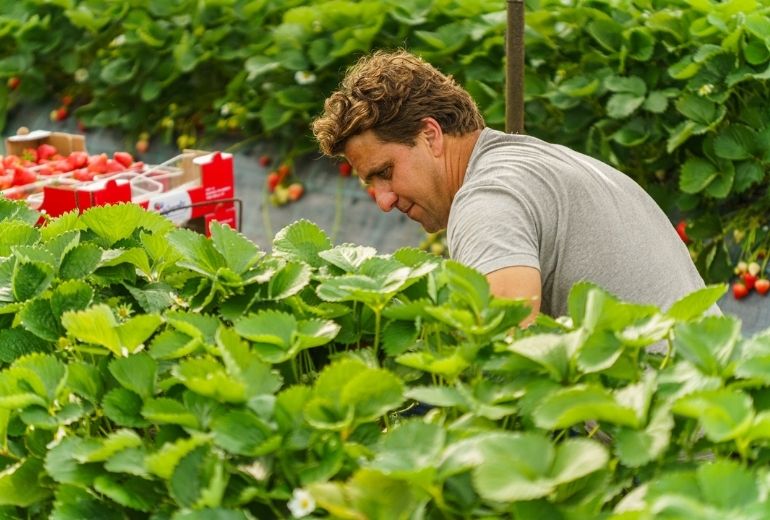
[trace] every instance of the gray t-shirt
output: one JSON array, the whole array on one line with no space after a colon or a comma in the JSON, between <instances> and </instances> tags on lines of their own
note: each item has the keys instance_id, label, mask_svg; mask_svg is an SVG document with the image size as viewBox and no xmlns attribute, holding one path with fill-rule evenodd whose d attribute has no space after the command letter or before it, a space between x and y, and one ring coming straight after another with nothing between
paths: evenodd
<instances>
[{"instance_id":1,"label":"gray t-shirt","mask_svg":"<svg viewBox=\"0 0 770 520\"><path fill-rule=\"evenodd\" d=\"M542 283L541 312L556 317L567 314L568 294L573 284L582 280L592 281L624 301L656 305L665 310L678 299L705 286L686 248L667 217L648 194L629 177L606 164L562 146L547 143L531 136L509 134L486 128L481 133L472 153L463 183L452 202L447 229L449 253L452 258L485 274L510 266L530 266L540 270Z\"/></svg>"}]
</instances>

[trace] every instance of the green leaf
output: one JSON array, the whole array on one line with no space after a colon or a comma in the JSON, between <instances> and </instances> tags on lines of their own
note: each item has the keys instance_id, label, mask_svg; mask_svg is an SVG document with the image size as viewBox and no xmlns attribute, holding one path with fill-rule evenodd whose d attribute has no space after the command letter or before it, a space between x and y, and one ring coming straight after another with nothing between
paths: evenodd
<instances>
[{"instance_id":1,"label":"green leaf","mask_svg":"<svg viewBox=\"0 0 770 520\"><path fill-rule=\"evenodd\" d=\"M132 427L143 427L149 424L141 415L142 401L140 396L130 390L123 388L116 388L109 391L104 397L102 402L102 406L105 416L121 426Z\"/></svg>"},{"instance_id":2,"label":"green leaf","mask_svg":"<svg viewBox=\"0 0 770 520\"><path fill-rule=\"evenodd\" d=\"M556 381L563 381L568 374L569 362L581 341L583 336L578 332L564 335L545 333L519 339L508 345L507 350L515 353L540 365L551 378Z\"/></svg>"},{"instance_id":3,"label":"green leaf","mask_svg":"<svg viewBox=\"0 0 770 520\"><path fill-rule=\"evenodd\" d=\"M157 362L146 353L137 353L124 358L116 358L111 361L109 365L109 371L117 380L122 386L134 392L144 399L151 397L154 393L157 373Z\"/></svg>"},{"instance_id":4,"label":"green leaf","mask_svg":"<svg viewBox=\"0 0 770 520\"><path fill-rule=\"evenodd\" d=\"M0 222L0 230L3 230L0 234L0 256L5 257L11 255L13 246L26 245L33 245L39 242L40 238L40 231L31 223L15 220L7 220ZM0 199L3 201L7 199Z\"/></svg>"},{"instance_id":5,"label":"green leaf","mask_svg":"<svg viewBox=\"0 0 770 520\"><path fill-rule=\"evenodd\" d=\"M151 337L163 321L159 315L153 314L139 314L128 319L117 326L116 330L120 339L122 355L126 355L125 352L133 353L143 346L144 342Z\"/></svg>"},{"instance_id":6,"label":"green leaf","mask_svg":"<svg viewBox=\"0 0 770 520\"><path fill-rule=\"evenodd\" d=\"M636 414L631 408L621 405L605 388L598 386L576 385L550 394L542 400L541 404L535 409L533 416L538 427L550 430L565 428L590 420L604 421L609 423L628 426L635 428L639 426L639 420Z\"/></svg>"},{"instance_id":7,"label":"green leaf","mask_svg":"<svg viewBox=\"0 0 770 520\"><path fill-rule=\"evenodd\" d=\"M375 457L367 466L388 475L412 481L421 480L419 476L421 473L430 475L438 465L440 455L443 451L446 440L446 432L440 425L427 423L417 420L410 420L401 424L381 437Z\"/></svg>"},{"instance_id":8,"label":"green leaf","mask_svg":"<svg viewBox=\"0 0 770 520\"><path fill-rule=\"evenodd\" d=\"M714 140L714 150L717 156L725 159L734 160L742 160L750 158L757 148L757 136L756 131L747 126L739 124L732 124L719 130Z\"/></svg>"},{"instance_id":9,"label":"green leaf","mask_svg":"<svg viewBox=\"0 0 770 520\"><path fill-rule=\"evenodd\" d=\"M456 407L464 404L465 401L461 393L454 388L445 386L415 386L410 388L404 393L405 397L434 406L449 407Z\"/></svg>"},{"instance_id":10,"label":"green leaf","mask_svg":"<svg viewBox=\"0 0 770 520\"><path fill-rule=\"evenodd\" d=\"M90 445L86 446L87 449L81 449L73 456L79 463L101 462L106 461L116 454L126 449L140 447L142 446L142 440L133 430L121 429L107 435L103 438L98 440L98 444Z\"/></svg>"},{"instance_id":11,"label":"green leaf","mask_svg":"<svg viewBox=\"0 0 770 520\"><path fill-rule=\"evenodd\" d=\"M150 399L146 400L140 414L153 424L174 424L198 430L200 426L196 416L191 412L180 402L174 399L165 398Z\"/></svg>"},{"instance_id":12,"label":"green leaf","mask_svg":"<svg viewBox=\"0 0 770 520\"><path fill-rule=\"evenodd\" d=\"M717 285L711 285L693 292L681 298L677 301L666 311L666 315L678 321L688 321L700 316L718 302L720 298L724 295L728 288L727 284L719 284Z\"/></svg>"},{"instance_id":13,"label":"green leaf","mask_svg":"<svg viewBox=\"0 0 770 520\"><path fill-rule=\"evenodd\" d=\"M100 76L102 80L111 85L119 85L130 81L135 75L137 68L131 61L123 57L119 57L108 62L106 66L102 70Z\"/></svg>"},{"instance_id":14,"label":"green leaf","mask_svg":"<svg viewBox=\"0 0 770 520\"><path fill-rule=\"evenodd\" d=\"M34 353L17 359L12 366L14 373L18 374L21 380L25 382L27 387L32 389L38 395L44 398L50 403L57 399L59 393L64 385L67 372L67 367L52 354Z\"/></svg>"},{"instance_id":15,"label":"green leaf","mask_svg":"<svg viewBox=\"0 0 770 520\"><path fill-rule=\"evenodd\" d=\"M121 340L117 328L118 324L110 307L105 304L97 304L84 311L69 311L64 313L61 318L62 324L68 333L81 342L95 344L105 347L118 356L122 355L121 348Z\"/></svg>"},{"instance_id":16,"label":"green leaf","mask_svg":"<svg viewBox=\"0 0 770 520\"><path fill-rule=\"evenodd\" d=\"M596 442L585 439L570 439L555 448L546 438L534 433L497 433L486 436L480 440L478 447L483 459L473 470L473 484L475 489L483 498L499 502L512 502L530 500L546 496L553 492L558 485L574 481L601 469L606 466L608 459L607 451Z\"/></svg>"},{"instance_id":17,"label":"green leaf","mask_svg":"<svg viewBox=\"0 0 770 520\"><path fill-rule=\"evenodd\" d=\"M718 121L719 115L716 104L708 99L691 94L685 94L677 100L675 104L678 111L683 115L693 121L702 125L708 126Z\"/></svg>"},{"instance_id":18,"label":"green leaf","mask_svg":"<svg viewBox=\"0 0 770 520\"><path fill-rule=\"evenodd\" d=\"M396 362L402 365L444 377L451 381L456 380L462 372L471 365L460 353L456 351L445 354L435 354L428 351L420 351L418 352L409 352L401 355L396 358Z\"/></svg>"},{"instance_id":19,"label":"green leaf","mask_svg":"<svg viewBox=\"0 0 770 520\"><path fill-rule=\"evenodd\" d=\"M139 227L155 232L164 232L173 228L173 224L167 219L158 214L146 211L137 204L127 203L95 206L86 210L79 219L91 230L104 240L104 245L111 246L120 240L130 237Z\"/></svg>"},{"instance_id":20,"label":"green leaf","mask_svg":"<svg viewBox=\"0 0 770 520\"><path fill-rule=\"evenodd\" d=\"M70 362L67 366L67 387L81 397L95 404L100 403L103 393L103 383L102 374L96 366L82 362Z\"/></svg>"},{"instance_id":21,"label":"green leaf","mask_svg":"<svg viewBox=\"0 0 770 520\"><path fill-rule=\"evenodd\" d=\"M50 496L50 489L40 485L40 478L43 473L43 462L39 459L30 457L4 469L0 474L0 505L8 505L26 508L44 500Z\"/></svg>"},{"instance_id":22,"label":"green leaf","mask_svg":"<svg viewBox=\"0 0 770 520\"><path fill-rule=\"evenodd\" d=\"M87 518L97 518L105 520L123 520L122 512L115 508L113 503L108 503L97 499L89 492L82 488L70 485L60 485L56 490L56 498L54 504L54 508L50 516L51 520L79 520Z\"/></svg>"},{"instance_id":23,"label":"green leaf","mask_svg":"<svg viewBox=\"0 0 770 520\"><path fill-rule=\"evenodd\" d=\"M9 364L22 356L36 352L48 352L52 349L49 342L19 327L0 330L0 345L3 345L0 349L0 362Z\"/></svg>"},{"instance_id":24,"label":"green leaf","mask_svg":"<svg viewBox=\"0 0 770 520\"><path fill-rule=\"evenodd\" d=\"M280 230L275 236L273 243L273 251L275 255L306 263L314 267L319 267L323 265L323 261L319 255L320 252L330 249L332 245L327 235L316 225L306 220L301 219Z\"/></svg>"},{"instance_id":25,"label":"green leaf","mask_svg":"<svg viewBox=\"0 0 770 520\"><path fill-rule=\"evenodd\" d=\"M298 262L287 262L284 266L272 276L268 283L266 298L272 300L282 300L298 294L301 290L307 286L311 278L311 269L307 264Z\"/></svg>"},{"instance_id":26,"label":"green leaf","mask_svg":"<svg viewBox=\"0 0 770 520\"><path fill-rule=\"evenodd\" d=\"M389 321L383 329L381 338L384 351L391 356L398 356L413 347L417 345L419 330L414 322L402 321Z\"/></svg>"},{"instance_id":27,"label":"green leaf","mask_svg":"<svg viewBox=\"0 0 770 520\"><path fill-rule=\"evenodd\" d=\"M736 461L718 460L712 463L702 464L696 469L696 477L704 498L710 503L725 511L739 511L744 508L749 508L761 499L757 480L754 473Z\"/></svg>"},{"instance_id":28,"label":"green leaf","mask_svg":"<svg viewBox=\"0 0 770 520\"><path fill-rule=\"evenodd\" d=\"M167 238L174 248L181 254L182 258L178 263L181 267L186 267L198 273L211 278L216 278L216 274L219 269L227 265L225 257L215 248L212 241L199 233L186 229L178 229L168 233Z\"/></svg>"},{"instance_id":29,"label":"green leaf","mask_svg":"<svg viewBox=\"0 0 770 520\"><path fill-rule=\"evenodd\" d=\"M153 510L157 507L158 502L164 498L164 494L159 491L155 483L142 478L134 477L123 477L119 479L112 475L105 474L97 476L94 480L93 486L95 490L120 505L136 510L144 512L149 512Z\"/></svg>"},{"instance_id":30,"label":"green leaf","mask_svg":"<svg viewBox=\"0 0 770 520\"><path fill-rule=\"evenodd\" d=\"M329 263L348 273L353 273L357 272L363 262L375 256L378 253L374 247L345 244L319 252L318 256Z\"/></svg>"},{"instance_id":31,"label":"green leaf","mask_svg":"<svg viewBox=\"0 0 770 520\"><path fill-rule=\"evenodd\" d=\"M247 399L246 391L247 387L246 383L239 378L231 376L211 357L197 358L185 359L172 369L172 373L189 389L201 395L213 398L224 402L241 403Z\"/></svg>"},{"instance_id":32,"label":"green leaf","mask_svg":"<svg viewBox=\"0 0 770 520\"><path fill-rule=\"evenodd\" d=\"M77 311L86 309L91 303L94 296L94 291L90 285L80 280L71 280L63 282L56 287L51 295L50 303L51 309L55 316L60 317L67 311Z\"/></svg>"},{"instance_id":33,"label":"green leaf","mask_svg":"<svg viewBox=\"0 0 770 520\"><path fill-rule=\"evenodd\" d=\"M672 409L674 413L698 420L704 431L707 438L714 442L723 442L740 437L750 429L753 421L754 412L751 398L744 393L737 390L725 389L703 391L688 395L675 402Z\"/></svg>"},{"instance_id":34,"label":"green leaf","mask_svg":"<svg viewBox=\"0 0 770 520\"><path fill-rule=\"evenodd\" d=\"M190 355L199 349L202 345L201 341L179 331L167 329L155 336L152 341L149 350L149 354L156 359L163 360L176 359Z\"/></svg>"},{"instance_id":35,"label":"green leaf","mask_svg":"<svg viewBox=\"0 0 770 520\"><path fill-rule=\"evenodd\" d=\"M680 323L674 328L674 348L678 354L695 365L699 370L708 375L717 375L721 374L730 361L737 343L740 338L740 322L737 318L730 316L707 316L696 322Z\"/></svg>"},{"instance_id":36,"label":"green leaf","mask_svg":"<svg viewBox=\"0 0 770 520\"><path fill-rule=\"evenodd\" d=\"M234 230L229 226L213 221L210 227L211 239L214 245L215 249L221 253L227 266L238 274L242 274L247 270L255 265L264 254L260 251L258 246L252 242L242 234Z\"/></svg>"},{"instance_id":37,"label":"green leaf","mask_svg":"<svg viewBox=\"0 0 770 520\"><path fill-rule=\"evenodd\" d=\"M174 442L167 442L156 452L147 456L146 461L146 465L148 470L159 477L167 480L171 478L175 468L182 458L198 447L210 444L210 436L205 434L195 433L191 437L178 440Z\"/></svg>"},{"instance_id":38,"label":"green leaf","mask_svg":"<svg viewBox=\"0 0 770 520\"><path fill-rule=\"evenodd\" d=\"M95 271L101 260L103 251L96 245L92 243L81 243L66 253L62 260L59 271L59 276L63 279L81 280Z\"/></svg>"},{"instance_id":39,"label":"green leaf","mask_svg":"<svg viewBox=\"0 0 770 520\"><path fill-rule=\"evenodd\" d=\"M80 464L77 458L80 452L88 453L99 446L98 441L74 436L66 436L46 453L45 468L48 474L52 479L61 484L70 484L83 487L91 485L96 477L104 471L96 464L88 463Z\"/></svg>"},{"instance_id":40,"label":"green leaf","mask_svg":"<svg viewBox=\"0 0 770 520\"><path fill-rule=\"evenodd\" d=\"M13 272L11 280L13 295L16 301L25 301L39 295L48 288L54 277L54 269L49 265L44 263L31 261L29 262L17 261L14 266Z\"/></svg>"},{"instance_id":41,"label":"green leaf","mask_svg":"<svg viewBox=\"0 0 770 520\"><path fill-rule=\"evenodd\" d=\"M215 444L234 454L249 456L260 456L271 452L279 447L280 441L278 437L273 438L270 427L252 412L234 410L218 417L213 422L211 428Z\"/></svg>"},{"instance_id":42,"label":"green leaf","mask_svg":"<svg viewBox=\"0 0 770 520\"><path fill-rule=\"evenodd\" d=\"M735 168L735 176L733 190L736 193L742 193L763 181L765 176L765 171L761 163L755 160L739 162Z\"/></svg>"},{"instance_id":43,"label":"green leaf","mask_svg":"<svg viewBox=\"0 0 770 520\"><path fill-rule=\"evenodd\" d=\"M692 157L686 160L682 168L679 184L680 190L686 193L697 193L703 190L716 178L719 173L716 166L710 161L706 159L698 157Z\"/></svg>"}]
</instances>

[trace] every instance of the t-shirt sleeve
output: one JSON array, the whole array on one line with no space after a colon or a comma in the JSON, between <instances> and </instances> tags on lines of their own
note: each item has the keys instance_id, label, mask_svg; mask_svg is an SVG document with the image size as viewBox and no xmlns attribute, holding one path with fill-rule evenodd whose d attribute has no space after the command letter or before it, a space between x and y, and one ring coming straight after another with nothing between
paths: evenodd
<instances>
[{"instance_id":1,"label":"t-shirt sleeve","mask_svg":"<svg viewBox=\"0 0 770 520\"><path fill-rule=\"evenodd\" d=\"M539 247L540 226L537 220L535 211L527 197L507 187L491 185L487 186L476 186L459 193L454 202L447 232L447 237L450 255L453 259L476 269L485 275L502 268L516 266L528 266L540 270Z\"/></svg>"}]
</instances>

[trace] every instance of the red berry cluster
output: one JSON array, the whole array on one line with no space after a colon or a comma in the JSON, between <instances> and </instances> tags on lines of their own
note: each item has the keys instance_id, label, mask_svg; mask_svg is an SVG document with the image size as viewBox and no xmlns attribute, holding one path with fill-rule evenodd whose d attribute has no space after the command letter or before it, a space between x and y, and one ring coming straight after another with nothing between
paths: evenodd
<instances>
[{"instance_id":1,"label":"red berry cluster","mask_svg":"<svg viewBox=\"0 0 770 520\"><path fill-rule=\"evenodd\" d=\"M766 295L770 290L770 281L764 276L764 271L757 262L748 263L741 261L736 265L735 272L739 279L733 283L732 288L733 295L737 300L746 297L752 290L756 290L760 295Z\"/></svg>"},{"instance_id":2,"label":"red berry cluster","mask_svg":"<svg viewBox=\"0 0 770 520\"><path fill-rule=\"evenodd\" d=\"M80 181L92 181L95 175L114 173L125 171L129 169L138 170L143 169L143 163L134 161L130 153L118 151L110 158L106 153L90 155L84 151L74 151L65 156L59 153L55 147L44 142L36 147L25 148L20 155L12 155L0 156L0 190L16 187L29 185L42 178L54 176L65 176ZM35 191L26 189L22 190L17 189L2 193L8 198L25 198Z\"/></svg>"},{"instance_id":3,"label":"red berry cluster","mask_svg":"<svg viewBox=\"0 0 770 520\"><path fill-rule=\"evenodd\" d=\"M299 200L304 194L304 187L302 183L292 178L290 165L284 163L274 170L269 172L267 176L266 183L267 190L270 194L270 200L273 204L278 206ZM264 167L268 167L272 163L272 159L266 155L262 155L259 159L259 164Z\"/></svg>"}]
</instances>

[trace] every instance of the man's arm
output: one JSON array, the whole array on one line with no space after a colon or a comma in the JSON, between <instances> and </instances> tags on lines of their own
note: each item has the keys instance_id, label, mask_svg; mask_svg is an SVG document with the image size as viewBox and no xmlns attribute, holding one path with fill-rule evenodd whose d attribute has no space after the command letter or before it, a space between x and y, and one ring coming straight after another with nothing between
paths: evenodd
<instances>
[{"instance_id":1,"label":"man's arm","mask_svg":"<svg viewBox=\"0 0 770 520\"><path fill-rule=\"evenodd\" d=\"M529 316L522 321L521 326L525 327L532 323L540 310L541 286L541 280L540 271L536 268L525 266L512 266L497 270L487 274L491 292L496 296L506 298L524 298L529 300L532 307L532 311Z\"/></svg>"}]
</instances>

